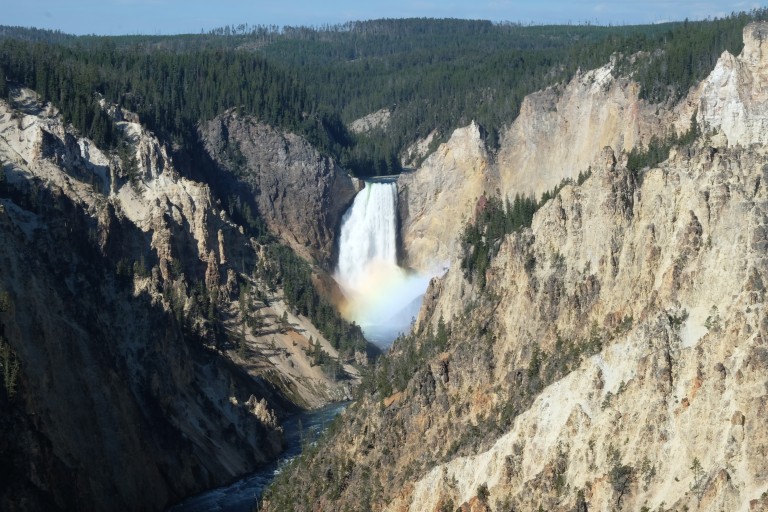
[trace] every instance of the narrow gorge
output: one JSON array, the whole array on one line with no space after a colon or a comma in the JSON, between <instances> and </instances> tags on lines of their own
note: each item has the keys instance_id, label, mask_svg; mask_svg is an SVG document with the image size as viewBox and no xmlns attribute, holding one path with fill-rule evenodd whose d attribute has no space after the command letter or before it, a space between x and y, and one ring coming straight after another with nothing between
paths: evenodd
<instances>
[{"instance_id":1,"label":"narrow gorge","mask_svg":"<svg viewBox=\"0 0 768 512\"><path fill-rule=\"evenodd\" d=\"M599 70L582 73L560 88L528 98L517 122L501 137L502 147L493 154L482 144L482 132L475 124L456 131L413 175L402 178L405 251L412 262L429 253L451 254L449 271L429 284L415 334L397 341L367 384L370 391L344 413L344 424L275 483L263 502L264 510L321 510L366 509L400 511L592 510L757 511L768 508L768 434L763 417L768 403L765 288L768 273L765 256L766 156L765 138L768 23L746 25L740 55L722 54L711 72L676 105L652 106L638 98L639 89L629 81ZM562 181L562 186L539 204L530 226L502 236L481 281L462 270L460 227L450 222L456 218L478 219L487 204L477 198L547 189ZM663 120L677 131L666 155L650 165L634 168L631 132L648 145L654 133L647 120ZM572 126L594 123L596 116L603 119L601 135L571 154ZM537 182L523 183L521 170L552 166L552 146L564 159ZM505 146L524 121L546 124L526 129L532 144ZM310 490L304 495L284 498L287 481ZM577 170L590 171L576 182ZM460 175L456 188L447 184Z\"/></svg>"}]
</instances>

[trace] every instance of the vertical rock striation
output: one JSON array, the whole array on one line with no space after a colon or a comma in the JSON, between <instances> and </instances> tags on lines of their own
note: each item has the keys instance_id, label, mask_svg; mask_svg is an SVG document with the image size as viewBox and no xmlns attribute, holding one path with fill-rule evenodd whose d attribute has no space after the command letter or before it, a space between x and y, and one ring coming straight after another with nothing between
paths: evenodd
<instances>
[{"instance_id":1,"label":"vertical rock striation","mask_svg":"<svg viewBox=\"0 0 768 512\"><path fill-rule=\"evenodd\" d=\"M201 127L201 134L206 150L231 179L248 187L259 214L272 232L303 257L320 262L326 268L332 268L335 237L342 216L352 201L357 190L356 181L351 178L330 158L322 155L300 136L283 132L231 111L218 117Z\"/></svg>"},{"instance_id":2,"label":"vertical rock striation","mask_svg":"<svg viewBox=\"0 0 768 512\"><path fill-rule=\"evenodd\" d=\"M489 170L490 158L482 139L480 127L473 122L470 126L456 130L447 143L441 145L416 172L403 174L398 178L399 214L405 265L428 274L434 267L444 265L457 250L457 236L460 228L473 210L476 200L496 182Z\"/></svg>"},{"instance_id":3,"label":"vertical rock striation","mask_svg":"<svg viewBox=\"0 0 768 512\"><path fill-rule=\"evenodd\" d=\"M307 319L293 314L276 291L251 273L257 264L268 264L262 248L221 210L208 185L180 175L167 148L136 121L116 120L128 143L122 151L104 151L66 125L51 105L39 105L32 91L13 89L10 102L0 100L0 327L3 376L18 362L13 385L0 385L0 460L0 508L4 510L160 510L190 494L226 483L275 459L283 447L281 420L296 404L317 405L348 397L357 373L347 364L348 382L336 382L310 361L309 348L321 349L338 361L338 353ZM276 224L281 219L304 219L292 239L299 244L326 244L316 254L327 254L333 237L323 221L313 228L308 198L315 200L314 209L328 208L332 217L336 191L352 190L349 180L333 176L333 163L314 154L307 165L313 172L283 186L273 176L269 190ZM278 161L286 155L275 149Z\"/></svg>"},{"instance_id":4,"label":"vertical rock striation","mask_svg":"<svg viewBox=\"0 0 768 512\"><path fill-rule=\"evenodd\" d=\"M399 184L404 251L408 264L422 271L448 260L455 251L458 236L464 224L473 217L478 200L483 194L496 195L513 200L516 195L539 197L566 179L575 180L581 172L587 172L604 147L610 146L618 153L648 143L652 136L664 137L668 126L675 125L681 132L688 128L690 111L678 127L674 122L681 114L649 104L639 98L639 86L630 79L613 77L613 66L609 64L599 69L579 73L569 82L527 96L523 102L519 116L502 134L499 149L492 153L485 147L481 128L475 124L456 130L447 143L439 147L414 173L401 176Z\"/></svg>"}]
</instances>

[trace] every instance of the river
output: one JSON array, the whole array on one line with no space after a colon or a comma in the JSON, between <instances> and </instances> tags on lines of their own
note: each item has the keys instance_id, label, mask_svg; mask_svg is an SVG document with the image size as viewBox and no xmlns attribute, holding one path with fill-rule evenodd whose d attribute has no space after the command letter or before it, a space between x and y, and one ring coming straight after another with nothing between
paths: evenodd
<instances>
[{"instance_id":1,"label":"river","mask_svg":"<svg viewBox=\"0 0 768 512\"><path fill-rule=\"evenodd\" d=\"M294 415L284 421L286 449L277 461L246 477L230 485L210 490L189 498L170 508L167 512L201 512L214 511L237 512L252 512L257 500L286 463L301 453L302 438L314 442L337 415L347 407L348 403L330 404L323 408Z\"/></svg>"}]
</instances>

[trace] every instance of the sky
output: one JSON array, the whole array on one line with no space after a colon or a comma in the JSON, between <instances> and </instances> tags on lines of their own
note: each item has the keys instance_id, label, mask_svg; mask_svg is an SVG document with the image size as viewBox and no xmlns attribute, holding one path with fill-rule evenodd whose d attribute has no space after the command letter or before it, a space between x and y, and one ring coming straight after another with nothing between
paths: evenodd
<instances>
[{"instance_id":1,"label":"sky","mask_svg":"<svg viewBox=\"0 0 768 512\"><path fill-rule=\"evenodd\" d=\"M30 0L9 2L0 10L0 25L22 26L61 30L66 33L112 35L197 33L226 25L297 25L317 26L369 19L415 17L481 19L540 24L577 24L584 23L616 25L650 23L688 19L693 20L726 16L731 13L765 6L766 2L723 0L429 0L335 0L331 1L307 0Z\"/></svg>"}]
</instances>

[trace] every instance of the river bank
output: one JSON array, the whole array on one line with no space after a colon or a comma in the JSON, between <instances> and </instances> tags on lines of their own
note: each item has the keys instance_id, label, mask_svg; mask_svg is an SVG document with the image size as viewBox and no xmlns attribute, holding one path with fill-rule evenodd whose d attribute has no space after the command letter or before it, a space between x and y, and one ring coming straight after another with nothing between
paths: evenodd
<instances>
[{"instance_id":1,"label":"river bank","mask_svg":"<svg viewBox=\"0 0 768 512\"><path fill-rule=\"evenodd\" d=\"M331 404L322 408L297 414L284 421L286 448L278 460L256 472L241 479L230 485L206 491L169 508L167 512L206 512L210 511L233 512L253 512L258 499L286 463L300 454L304 443L315 441L330 424L349 404L349 402Z\"/></svg>"}]
</instances>

